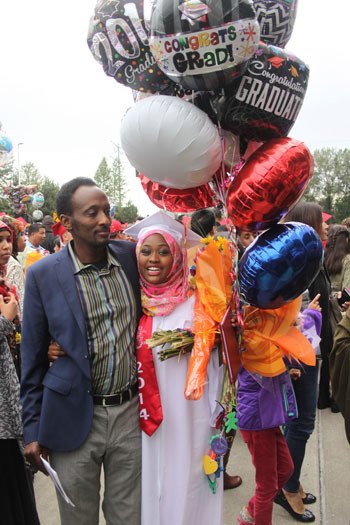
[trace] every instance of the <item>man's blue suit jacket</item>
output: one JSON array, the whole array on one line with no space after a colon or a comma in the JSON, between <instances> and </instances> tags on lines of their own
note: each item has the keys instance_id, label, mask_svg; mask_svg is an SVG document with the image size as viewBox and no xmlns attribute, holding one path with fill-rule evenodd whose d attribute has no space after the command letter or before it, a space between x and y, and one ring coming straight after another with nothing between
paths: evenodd
<instances>
[{"instance_id":1,"label":"man's blue suit jacket","mask_svg":"<svg viewBox=\"0 0 350 525\"><path fill-rule=\"evenodd\" d=\"M91 393L91 378L85 325L70 258L66 247L61 252L48 256L27 269L21 346L22 366L21 395L23 407L24 440L26 444L37 441L43 446L53 450L66 451L78 448L86 439L90 431L93 417L93 401ZM112 241L109 246L113 254L120 263L133 289L136 301L138 322L141 312L139 281L135 253L135 244L123 241ZM57 341L66 353L66 357L59 358L50 367L47 358L48 347L51 340Z\"/></svg>"}]
</instances>

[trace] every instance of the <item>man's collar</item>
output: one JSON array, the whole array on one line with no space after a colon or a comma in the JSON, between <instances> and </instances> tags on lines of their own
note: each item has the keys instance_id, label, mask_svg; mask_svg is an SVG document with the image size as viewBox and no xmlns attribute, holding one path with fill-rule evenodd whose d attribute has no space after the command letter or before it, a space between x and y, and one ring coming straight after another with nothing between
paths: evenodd
<instances>
[{"instance_id":1,"label":"man's collar","mask_svg":"<svg viewBox=\"0 0 350 525\"><path fill-rule=\"evenodd\" d=\"M74 250L74 241L70 241L67 246L68 252L73 264L73 272L75 275L79 273L84 270L94 266L94 263L83 264L79 259ZM121 266L119 262L113 255L110 250L108 246L107 247L106 253L107 257L107 266L108 270L115 266L119 267Z\"/></svg>"}]
</instances>

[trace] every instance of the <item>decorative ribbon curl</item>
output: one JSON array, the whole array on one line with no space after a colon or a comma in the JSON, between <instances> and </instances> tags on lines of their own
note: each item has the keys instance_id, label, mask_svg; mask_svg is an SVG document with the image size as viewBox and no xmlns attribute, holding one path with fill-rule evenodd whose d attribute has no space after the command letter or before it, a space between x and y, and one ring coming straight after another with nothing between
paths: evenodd
<instances>
[{"instance_id":1,"label":"decorative ribbon curl","mask_svg":"<svg viewBox=\"0 0 350 525\"><path fill-rule=\"evenodd\" d=\"M245 369L252 373L267 377L274 377L285 371L286 367L283 359L285 355L289 360L294 359L307 365L315 366L316 360L315 351L305 336L296 328L295 324L300 310L301 296L293 301L277 309L265 310L249 306L244 306L245 322L242 345L244 349L241 355L241 362Z\"/></svg>"},{"instance_id":2,"label":"decorative ribbon curl","mask_svg":"<svg viewBox=\"0 0 350 525\"><path fill-rule=\"evenodd\" d=\"M232 300L232 259L228 240L221 238L217 240L210 238L202 241L207 244L204 249L197 254L196 263L196 283L197 289L194 313L194 321L192 330L195 335L193 347L189 363L185 391L185 399L198 400L202 395L204 386L206 382L206 373L211 351L215 341L215 335L228 307Z\"/></svg>"}]
</instances>

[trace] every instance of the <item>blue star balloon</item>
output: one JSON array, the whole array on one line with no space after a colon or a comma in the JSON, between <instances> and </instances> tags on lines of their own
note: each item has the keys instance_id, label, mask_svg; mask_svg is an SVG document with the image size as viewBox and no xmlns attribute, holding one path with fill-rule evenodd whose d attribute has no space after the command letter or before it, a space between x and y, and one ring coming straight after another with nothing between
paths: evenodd
<instances>
[{"instance_id":1,"label":"blue star balloon","mask_svg":"<svg viewBox=\"0 0 350 525\"><path fill-rule=\"evenodd\" d=\"M239 264L239 278L241 293L246 302L259 308L266 309L278 308L291 301L303 293L311 284L319 272L323 262L323 249L321 241L314 229L307 225L295 222L277 224L257 237L245 252Z\"/></svg>"}]
</instances>

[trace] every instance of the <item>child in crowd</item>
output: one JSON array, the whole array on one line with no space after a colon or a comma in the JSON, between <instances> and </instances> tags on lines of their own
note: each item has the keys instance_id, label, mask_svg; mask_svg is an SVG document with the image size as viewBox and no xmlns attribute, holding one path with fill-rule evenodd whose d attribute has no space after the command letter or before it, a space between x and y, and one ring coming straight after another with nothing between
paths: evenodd
<instances>
[{"instance_id":1,"label":"child in crowd","mask_svg":"<svg viewBox=\"0 0 350 525\"><path fill-rule=\"evenodd\" d=\"M243 525L271 525L274 498L290 478L294 470L293 462L285 439L279 427L299 416L291 379L297 380L301 372L296 368L292 368L275 377L263 377L250 374L245 368L241 367L239 372L238 401L237 407L238 425L243 439L247 445L250 452L255 470L256 485L254 494L247 506L242 509L238 517L238 524ZM321 317L319 304L316 297L310 304L308 309L298 316L303 316L304 322L297 324L299 328L309 340L308 331L314 335L315 325L319 333L321 321L315 322L315 317ZM319 338L314 341L316 346L319 342Z\"/></svg>"}]
</instances>

